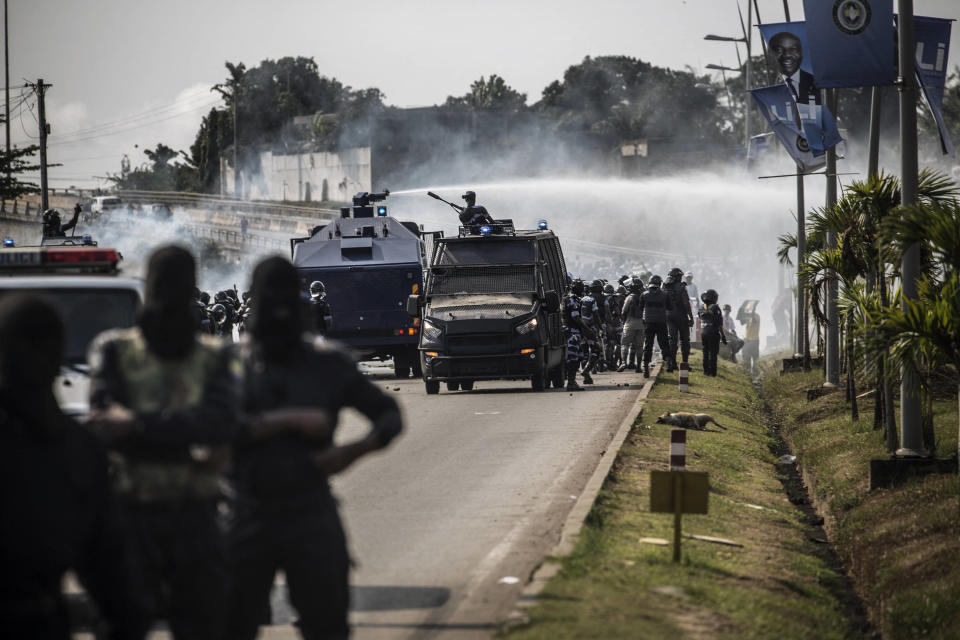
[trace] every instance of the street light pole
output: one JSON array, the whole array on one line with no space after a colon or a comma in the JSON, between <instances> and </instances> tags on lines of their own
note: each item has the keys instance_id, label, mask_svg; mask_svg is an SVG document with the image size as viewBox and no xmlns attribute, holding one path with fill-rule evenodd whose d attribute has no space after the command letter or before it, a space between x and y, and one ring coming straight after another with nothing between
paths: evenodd
<instances>
[{"instance_id":1,"label":"street light pole","mask_svg":"<svg viewBox=\"0 0 960 640\"><path fill-rule=\"evenodd\" d=\"M907 207L916 203L918 186L917 124L916 116L917 90L916 76L914 72L915 48L912 0L898 0L898 35L900 126L902 205ZM896 455L904 457L926 457L930 453L923 448L919 386L915 373L906 366L902 371L901 394L901 448L896 451ZM904 251L901 266L902 305L906 306L906 299L917 299L917 280L920 274L920 244L914 243Z\"/></svg>"}]
</instances>

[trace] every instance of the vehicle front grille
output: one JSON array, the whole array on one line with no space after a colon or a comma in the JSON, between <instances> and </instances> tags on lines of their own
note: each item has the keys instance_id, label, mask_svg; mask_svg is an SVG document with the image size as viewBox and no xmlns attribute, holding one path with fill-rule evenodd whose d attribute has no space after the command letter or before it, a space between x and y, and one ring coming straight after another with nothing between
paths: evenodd
<instances>
[{"instance_id":1,"label":"vehicle front grille","mask_svg":"<svg viewBox=\"0 0 960 640\"><path fill-rule=\"evenodd\" d=\"M439 295L461 294L465 293L476 294L527 292L536 290L535 273L531 267L515 267L493 266L480 268L462 269L447 269L431 272L428 291L432 294Z\"/></svg>"}]
</instances>

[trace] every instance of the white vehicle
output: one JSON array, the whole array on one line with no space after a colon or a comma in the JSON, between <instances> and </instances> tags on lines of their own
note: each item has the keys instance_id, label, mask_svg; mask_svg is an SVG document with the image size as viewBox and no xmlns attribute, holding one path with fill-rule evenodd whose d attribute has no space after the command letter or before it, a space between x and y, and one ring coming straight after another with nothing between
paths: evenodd
<instances>
[{"instance_id":1,"label":"white vehicle","mask_svg":"<svg viewBox=\"0 0 960 640\"><path fill-rule=\"evenodd\" d=\"M90 209L93 214L99 215L106 211L123 208L123 204L120 198L116 196L99 196L94 198L93 202L91 204Z\"/></svg>"},{"instance_id":2,"label":"white vehicle","mask_svg":"<svg viewBox=\"0 0 960 640\"><path fill-rule=\"evenodd\" d=\"M121 257L116 249L91 246L46 246L0 249L0 297L16 292L38 294L51 303L60 313L66 330L65 355L60 374L55 381L55 393L62 409L69 415L82 419L89 411L89 378L86 357L90 343L100 333L108 329L133 326L143 295L143 283L140 279L122 276L117 268Z\"/></svg>"}]
</instances>

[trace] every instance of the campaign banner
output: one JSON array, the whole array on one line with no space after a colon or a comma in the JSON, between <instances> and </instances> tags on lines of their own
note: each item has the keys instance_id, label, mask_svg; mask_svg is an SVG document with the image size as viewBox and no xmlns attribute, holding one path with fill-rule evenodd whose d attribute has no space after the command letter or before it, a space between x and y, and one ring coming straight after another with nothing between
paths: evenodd
<instances>
[{"instance_id":1,"label":"campaign banner","mask_svg":"<svg viewBox=\"0 0 960 640\"><path fill-rule=\"evenodd\" d=\"M815 157L795 117L795 101L786 85L773 85L750 90L750 92L757 104L760 111L771 127L774 133L802 172L810 172L824 165L824 156Z\"/></svg>"},{"instance_id":2,"label":"campaign banner","mask_svg":"<svg viewBox=\"0 0 960 640\"><path fill-rule=\"evenodd\" d=\"M953 155L954 149L942 115L942 101L947 79L952 20L930 17L914 16L914 30L916 46L916 71L918 80L938 127L943 154Z\"/></svg>"},{"instance_id":3,"label":"campaign banner","mask_svg":"<svg viewBox=\"0 0 960 640\"><path fill-rule=\"evenodd\" d=\"M819 88L854 87L884 85L892 85L895 80L895 53L893 34L893 2L889 0L803 0L810 60Z\"/></svg>"},{"instance_id":4,"label":"campaign banner","mask_svg":"<svg viewBox=\"0 0 960 640\"><path fill-rule=\"evenodd\" d=\"M821 93L808 56L803 54L807 49L807 27L804 21L784 23L771 23L759 26L762 35L767 43L769 52L776 62L777 70L796 105L794 113L799 119L800 128L814 156L819 156L842 141L833 116L827 108L821 104Z\"/></svg>"}]
</instances>

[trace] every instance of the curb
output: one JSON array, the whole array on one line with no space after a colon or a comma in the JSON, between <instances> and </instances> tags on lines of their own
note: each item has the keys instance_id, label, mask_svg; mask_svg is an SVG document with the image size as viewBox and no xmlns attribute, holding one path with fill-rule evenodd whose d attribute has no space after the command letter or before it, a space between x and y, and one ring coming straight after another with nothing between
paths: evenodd
<instances>
[{"instance_id":1,"label":"curb","mask_svg":"<svg viewBox=\"0 0 960 640\"><path fill-rule=\"evenodd\" d=\"M525 623L529 618L526 610L536 604L539 595L550 580L559 572L561 564L558 560L571 554L574 548L585 521L595 502L597 496L608 476L622 445L645 404L646 400L656 381L663 362L652 367L651 376L644 384L633 405L619 426L614 436L576 502L564 521L559 542L532 574L530 580L521 592L513 609L504 622L503 627L509 627Z\"/></svg>"}]
</instances>

